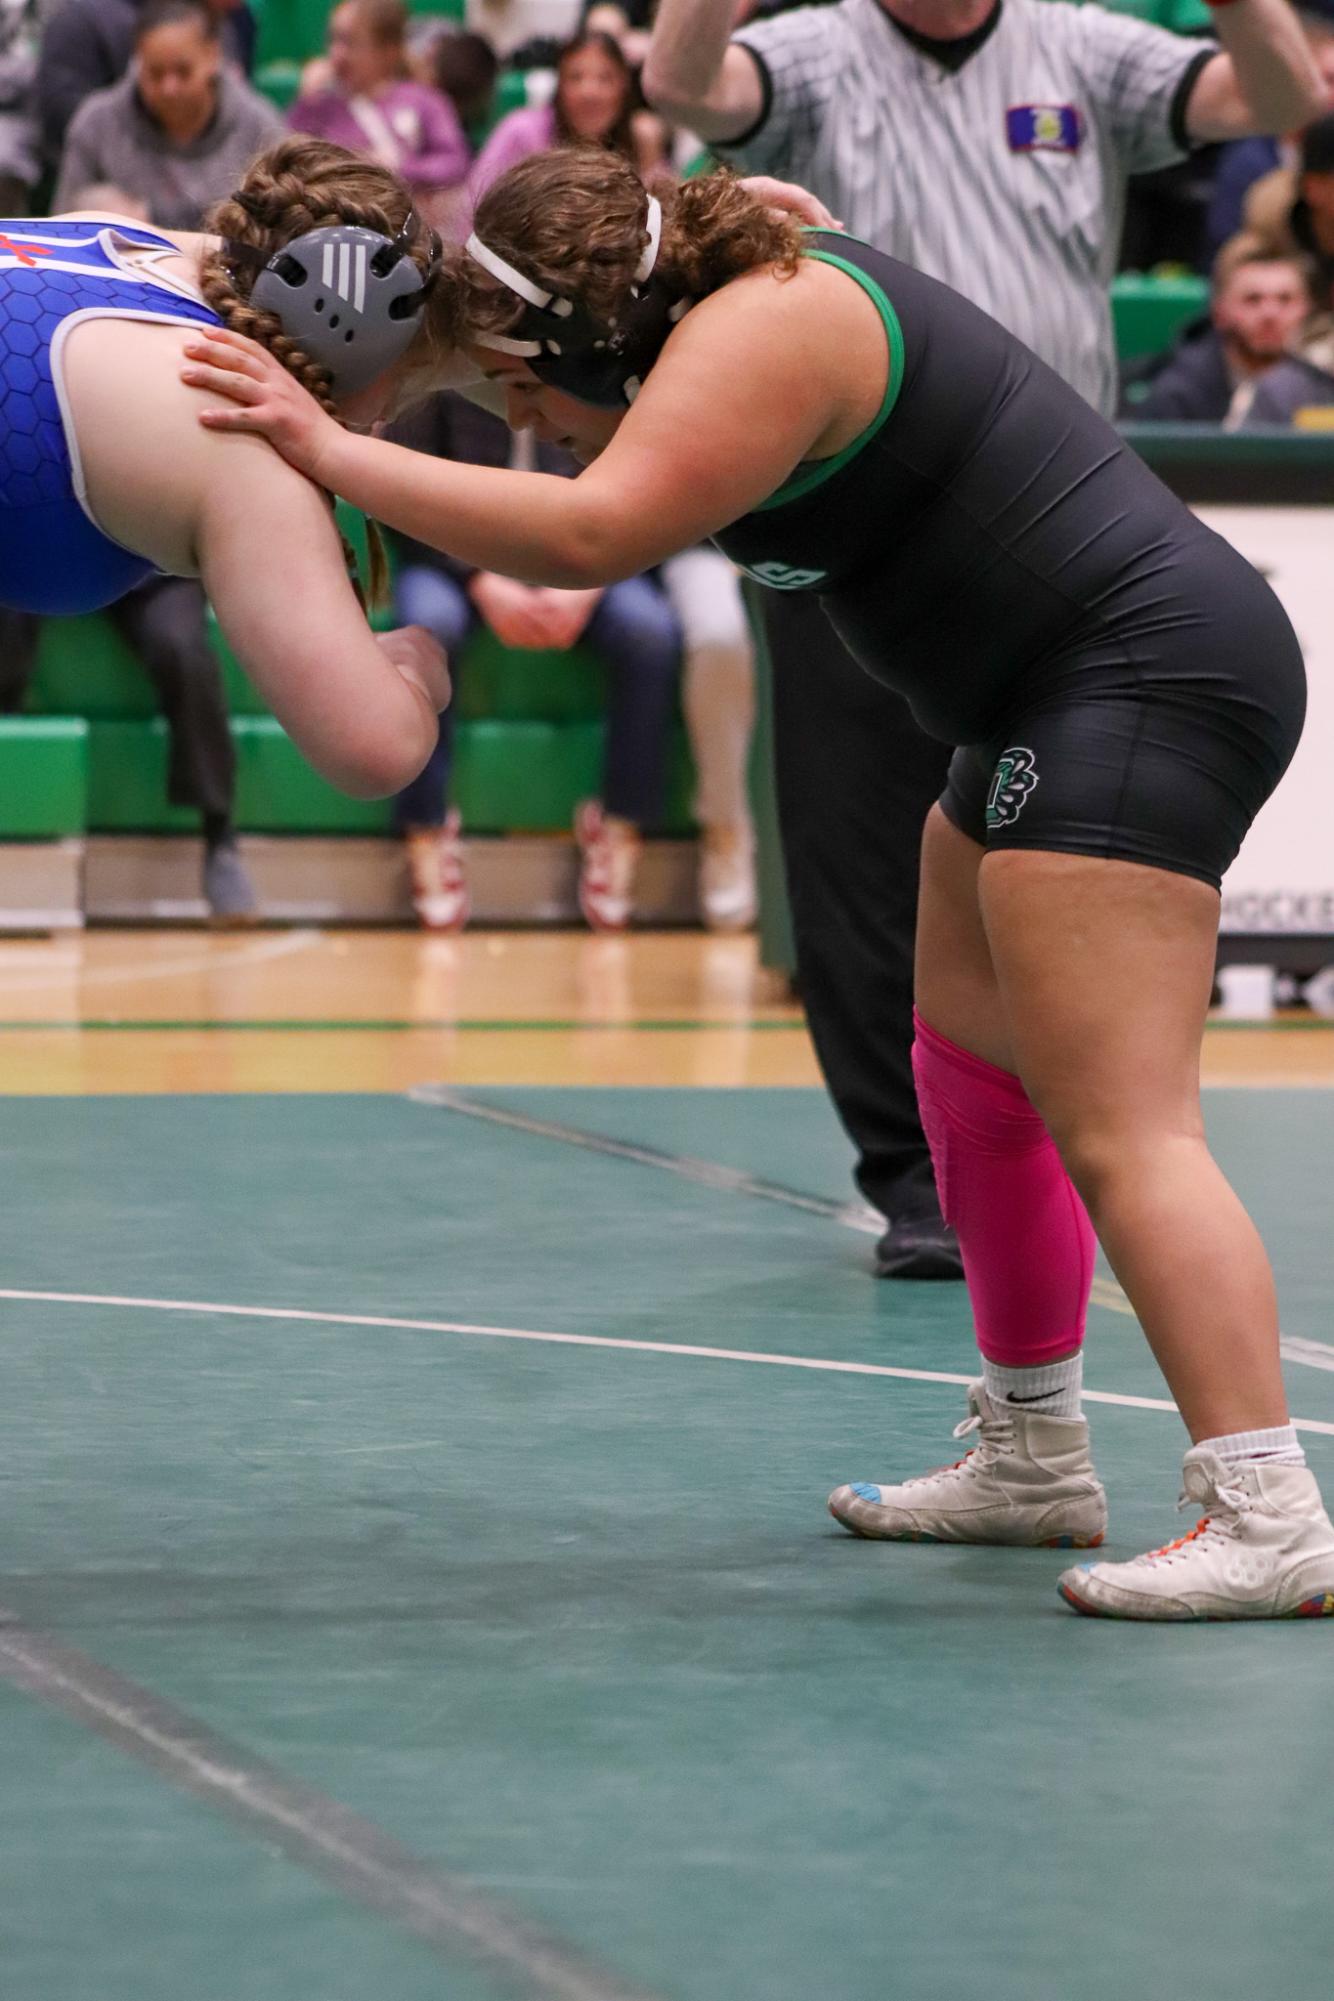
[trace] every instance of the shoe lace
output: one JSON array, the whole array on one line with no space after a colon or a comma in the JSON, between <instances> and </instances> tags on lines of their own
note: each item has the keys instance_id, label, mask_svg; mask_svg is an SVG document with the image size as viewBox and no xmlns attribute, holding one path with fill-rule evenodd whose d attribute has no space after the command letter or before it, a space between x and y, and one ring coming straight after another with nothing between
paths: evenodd
<instances>
[{"instance_id":1,"label":"shoe lace","mask_svg":"<svg viewBox=\"0 0 1334 2001\"><path fill-rule=\"evenodd\" d=\"M1170 1565L1195 1553L1192 1546L1203 1547L1237 1539L1243 1519L1251 1507L1251 1497L1241 1488L1219 1485L1214 1490L1215 1501L1221 1506L1216 1511L1205 1515L1184 1535L1158 1548L1145 1553L1137 1562L1150 1565ZM1178 1511L1184 1509L1197 1497L1183 1491L1177 1502Z\"/></svg>"},{"instance_id":2,"label":"shoe lace","mask_svg":"<svg viewBox=\"0 0 1334 2001\"><path fill-rule=\"evenodd\" d=\"M958 1440L977 1434L977 1444L956 1461L945 1464L901 1483L904 1487L920 1484L971 1464L971 1470L980 1473L993 1466L1013 1440L1013 1425L997 1414L985 1422L981 1414L975 1411L954 1428L953 1435Z\"/></svg>"}]
</instances>

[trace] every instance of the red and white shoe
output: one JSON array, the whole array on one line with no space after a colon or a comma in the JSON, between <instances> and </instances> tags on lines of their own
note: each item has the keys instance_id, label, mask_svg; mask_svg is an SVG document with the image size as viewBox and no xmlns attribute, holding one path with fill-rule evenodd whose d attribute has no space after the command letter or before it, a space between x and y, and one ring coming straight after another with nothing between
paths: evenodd
<instances>
[{"instance_id":1,"label":"red and white shoe","mask_svg":"<svg viewBox=\"0 0 1334 2001\"><path fill-rule=\"evenodd\" d=\"M421 925L430 931L449 932L462 930L470 914L470 898L460 836L461 821L458 809L453 809L442 827L410 829L405 839L413 905Z\"/></svg>"},{"instance_id":2,"label":"red and white shoe","mask_svg":"<svg viewBox=\"0 0 1334 2001\"><path fill-rule=\"evenodd\" d=\"M598 801L585 801L576 809L575 834L582 855L578 894L581 911L593 931L616 932L626 929L633 913L633 895L641 845L637 829L628 821L606 814Z\"/></svg>"}]
</instances>

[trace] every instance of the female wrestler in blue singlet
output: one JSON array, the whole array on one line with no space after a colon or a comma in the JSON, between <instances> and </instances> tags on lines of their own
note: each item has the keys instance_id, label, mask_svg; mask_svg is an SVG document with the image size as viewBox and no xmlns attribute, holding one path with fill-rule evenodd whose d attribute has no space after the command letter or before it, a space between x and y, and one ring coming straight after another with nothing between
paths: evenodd
<instances>
[{"instance_id":1,"label":"female wrestler in blue singlet","mask_svg":"<svg viewBox=\"0 0 1334 2001\"><path fill-rule=\"evenodd\" d=\"M417 628L375 638L356 599L327 497L261 442L208 439L195 419L198 398L178 381L183 340L190 331L233 324L271 340L330 404L328 375L284 337L277 318L248 306L212 238L169 235L104 216L0 222L0 605L45 614L85 612L107 605L155 572L202 577L229 641L268 703L313 764L346 790L369 797L394 792L420 769L433 745L449 684L439 648ZM292 237L317 227L361 226L390 238L416 235L406 254L427 271L430 232L414 229L409 196L395 176L318 142L293 139L256 164L242 193L252 212L236 210L237 258L251 260L241 286ZM405 365L401 337L397 365L338 403L340 415L373 419ZM406 330L424 353L428 335L413 322Z\"/></svg>"},{"instance_id":2,"label":"female wrestler in blue singlet","mask_svg":"<svg viewBox=\"0 0 1334 2001\"><path fill-rule=\"evenodd\" d=\"M458 558L538 584L596 585L644 567L708 534L764 585L812 592L864 668L903 690L928 728L959 747L924 838L915 1070L945 1212L958 1229L984 1367L963 1426L978 1442L962 1462L919 1478L840 1487L830 1507L863 1537L1088 1547L1102 1541L1107 1514L1080 1406L1079 1351L1092 1274L1092 1224L1149 1337L1193 1438L1183 1485L1208 1513L1199 1531L1130 1563L1099 1563L1066 1573L1061 1590L1079 1611L1146 1619L1324 1616L1334 1611L1334 1532L1286 1414L1272 1279L1259 1238L1207 1152L1198 1102L1199 1051L1215 956L1220 877L1296 746L1304 705L1302 657L1281 605L1251 566L1178 503L1094 411L1006 331L954 293L870 247L774 224L722 176L653 199L615 157L568 152L524 163L486 193L472 238L438 294L458 341L506 392L512 423L577 447L589 469L574 482L434 462L337 430L267 356L228 335L191 343L191 380L239 402L209 421L266 435L323 485Z\"/></svg>"}]
</instances>

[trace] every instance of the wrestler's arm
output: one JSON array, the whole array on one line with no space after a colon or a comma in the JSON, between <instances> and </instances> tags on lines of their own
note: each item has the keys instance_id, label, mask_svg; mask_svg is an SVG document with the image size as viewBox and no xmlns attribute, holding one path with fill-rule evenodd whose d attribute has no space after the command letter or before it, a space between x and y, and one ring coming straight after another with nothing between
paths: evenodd
<instances>
[{"instance_id":1,"label":"wrestler's arm","mask_svg":"<svg viewBox=\"0 0 1334 2001\"><path fill-rule=\"evenodd\" d=\"M289 450L269 411L295 410L318 441L300 460L313 477L383 523L480 568L502 572L530 583L571 588L599 586L633 575L712 534L769 496L824 435L847 393L843 347L797 283L755 273L707 299L677 328L635 403L601 456L575 480L441 462L316 420L258 356L252 408L229 408L213 420L218 428L260 427ZM225 371L193 367L188 380L236 394Z\"/></svg>"},{"instance_id":2,"label":"wrestler's arm","mask_svg":"<svg viewBox=\"0 0 1334 2001\"><path fill-rule=\"evenodd\" d=\"M418 774L437 742L439 710L447 699L448 682L438 645L416 629L377 637L370 630L347 573L341 542L326 497L258 439L214 440L236 447L206 491L194 531L198 571L224 633L252 682L308 762L342 790L356 797L389 797Z\"/></svg>"}]
</instances>

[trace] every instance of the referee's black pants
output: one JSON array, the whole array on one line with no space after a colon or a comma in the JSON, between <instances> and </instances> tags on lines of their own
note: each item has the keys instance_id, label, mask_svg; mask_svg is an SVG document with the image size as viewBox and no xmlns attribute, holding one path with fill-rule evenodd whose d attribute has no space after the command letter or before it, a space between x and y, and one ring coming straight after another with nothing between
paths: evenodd
<instances>
[{"instance_id":1,"label":"referee's black pants","mask_svg":"<svg viewBox=\"0 0 1334 2001\"><path fill-rule=\"evenodd\" d=\"M952 749L924 734L901 699L873 680L851 659L811 596L764 592L764 617L772 670L776 789L800 986L818 1059L834 1104L860 1155L854 1178L867 1200L890 1219L938 1214L930 1159L919 1116L911 1066L913 964L921 836L926 814L943 789Z\"/></svg>"}]
</instances>

